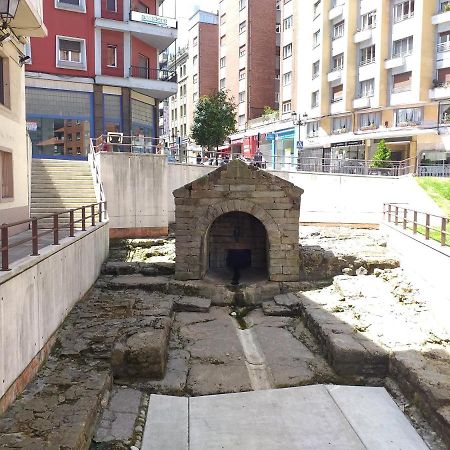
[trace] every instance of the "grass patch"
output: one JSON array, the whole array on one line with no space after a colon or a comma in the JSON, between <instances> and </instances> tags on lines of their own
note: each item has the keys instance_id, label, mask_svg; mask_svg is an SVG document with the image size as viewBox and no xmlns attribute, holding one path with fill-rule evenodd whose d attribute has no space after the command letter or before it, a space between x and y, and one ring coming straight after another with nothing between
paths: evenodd
<instances>
[{"instance_id":1,"label":"grass patch","mask_svg":"<svg viewBox=\"0 0 450 450\"><path fill-rule=\"evenodd\" d=\"M433 200L443 211L445 216L450 217L450 178L420 177L416 178L418 183ZM430 230L430 239L440 242L440 232L438 231ZM448 222L446 229L447 233L446 240L446 245L450 247L450 222ZM425 226L417 225L417 232L425 236ZM412 226L408 224L408 228L412 228Z\"/></svg>"}]
</instances>

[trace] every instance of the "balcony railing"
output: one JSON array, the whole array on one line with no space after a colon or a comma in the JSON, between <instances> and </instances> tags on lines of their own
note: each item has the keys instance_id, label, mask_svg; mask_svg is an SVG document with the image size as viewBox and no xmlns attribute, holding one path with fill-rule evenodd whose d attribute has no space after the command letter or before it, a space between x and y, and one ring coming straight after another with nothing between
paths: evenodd
<instances>
[{"instance_id":1,"label":"balcony railing","mask_svg":"<svg viewBox=\"0 0 450 450\"><path fill-rule=\"evenodd\" d=\"M343 97L335 97L337 98L332 98L331 101L331 103L336 103L341 102L343 101Z\"/></svg>"},{"instance_id":2,"label":"balcony railing","mask_svg":"<svg viewBox=\"0 0 450 450\"><path fill-rule=\"evenodd\" d=\"M375 57L371 58L370 58L360 61L359 65L360 67L363 66L368 65L374 63L375 63Z\"/></svg>"},{"instance_id":3,"label":"balcony railing","mask_svg":"<svg viewBox=\"0 0 450 450\"><path fill-rule=\"evenodd\" d=\"M169 81L176 82L176 72L174 71L164 70L145 67L135 66L131 66L130 71L130 77L140 78L147 79L163 81Z\"/></svg>"},{"instance_id":4,"label":"balcony railing","mask_svg":"<svg viewBox=\"0 0 450 450\"><path fill-rule=\"evenodd\" d=\"M450 50L450 41L446 41L448 42L444 42L438 43L436 48L437 50L437 52L445 52Z\"/></svg>"}]
</instances>

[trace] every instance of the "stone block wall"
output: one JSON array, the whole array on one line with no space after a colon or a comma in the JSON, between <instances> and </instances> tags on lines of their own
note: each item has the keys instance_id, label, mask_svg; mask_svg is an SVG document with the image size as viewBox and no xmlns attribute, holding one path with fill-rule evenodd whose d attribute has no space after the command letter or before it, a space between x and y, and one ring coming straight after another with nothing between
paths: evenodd
<instances>
[{"instance_id":1,"label":"stone block wall","mask_svg":"<svg viewBox=\"0 0 450 450\"><path fill-rule=\"evenodd\" d=\"M208 270L209 252L209 232L214 221L224 214L231 212L242 212L252 215L261 222L267 232L267 263L268 277L270 281L297 281L299 277L299 256L298 249L300 200L303 190L288 182L269 173L247 165L240 160L235 160L226 165L174 191L176 227L176 277L183 280L202 279Z\"/></svg>"}]
</instances>

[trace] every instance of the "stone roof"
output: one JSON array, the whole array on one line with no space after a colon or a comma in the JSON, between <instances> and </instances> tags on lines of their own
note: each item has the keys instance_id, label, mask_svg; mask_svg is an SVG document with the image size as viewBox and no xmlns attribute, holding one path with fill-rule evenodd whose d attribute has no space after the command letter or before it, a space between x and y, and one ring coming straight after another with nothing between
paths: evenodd
<instances>
[{"instance_id":1,"label":"stone roof","mask_svg":"<svg viewBox=\"0 0 450 450\"><path fill-rule=\"evenodd\" d=\"M235 159L204 176L197 179L173 191L174 198L186 197L186 190L189 191L200 189L214 189L214 186L222 184L229 184L232 178L232 184L238 185L239 184L247 185L252 184L267 184L277 186L285 192L290 198L298 198L303 194L304 190L290 182L264 170L258 168L252 165L248 165L241 160Z\"/></svg>"}]
</instances>

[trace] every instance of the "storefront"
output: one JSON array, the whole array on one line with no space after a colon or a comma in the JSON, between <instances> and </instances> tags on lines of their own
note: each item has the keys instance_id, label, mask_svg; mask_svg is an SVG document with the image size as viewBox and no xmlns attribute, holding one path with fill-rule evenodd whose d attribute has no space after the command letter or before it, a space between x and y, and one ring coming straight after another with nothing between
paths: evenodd
<instances>
[{"instance_id":1,"label":"storefront","mask_svg":"<svg viewBox=\"0 0 450 450\"><path fill-rule=\"evenodd\" d=\"M287 130L275 131L274 135L272 159L272 167L276 170L296 170L297 164L297 158L295 144L295 130L292 128Z\"/></svg>"}]
</instances>

